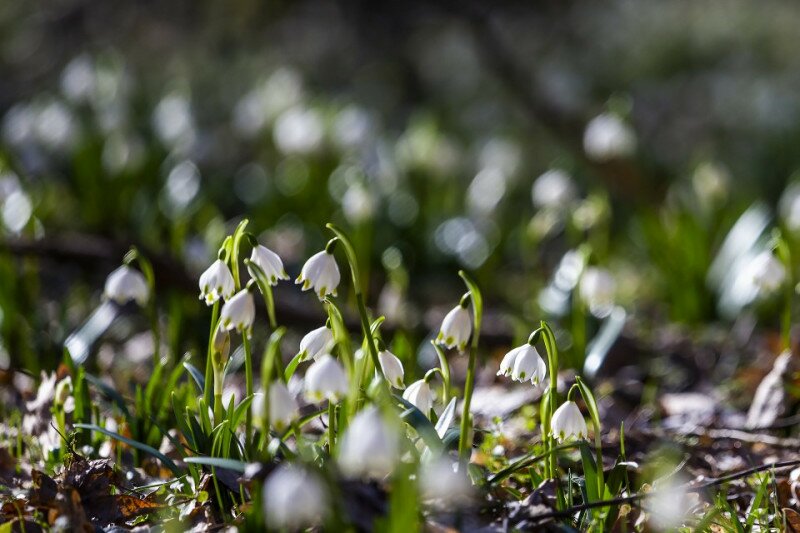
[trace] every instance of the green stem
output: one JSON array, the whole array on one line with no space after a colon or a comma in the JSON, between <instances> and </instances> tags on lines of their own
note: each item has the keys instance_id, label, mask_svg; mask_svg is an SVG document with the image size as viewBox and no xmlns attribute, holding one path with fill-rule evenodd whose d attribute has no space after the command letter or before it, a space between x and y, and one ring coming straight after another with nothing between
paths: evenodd
<instances>
[{"instance_id":1,"label":"green stem","mask_svg":"<svg viewBox=\"0 0 800 533\"><path fill-rule=\"evenodd\" d=\"M482 296L476 283L462 270L458 274L464 281L470 293L473 309L473 320L474 324L466 378L459 439L459 470L463 471L468 464L471 454L472 443L470 407L474 386L476 358L482 319Z\"/></svg>"},{"instance_id":2,"label":"green stem","mask_svg":"<svg viewBox=\"0 0 800 533\"><path fill-rule=\"evenodd\" d=\"M451 390L451 375L449 363L442 348L433 341L431 341L439 359L443 383L443 404L446 405L449 403Z\"/></svg>"},{"instance_id":3,"label":"green stem","mask_svg":"<svg viewBox=\"0 0 800 533\"><path fill-rule=\"evenodd\" d=\"M329 453L332 457L334 453L335 439L335 404L329 401L328 408L328 445Z\"/></svg>"},{"instance_id":4,"label":"green stem","mask_svg":"<svg viewBox=\"0 0 800 533\"><path fill-rule=\"evenodd\" d=\"M246 332L243 332L242 336L245 359L246 391L246 397L253 395L253 368L250 342ZM245 446L249 448L252 438L252 411L247 408L246 417Z\"/></svg>"},{"instance_id":5,"label":"green stem","mask_svg":"<svg viewBox=\"0 0 800 533\"><path fill-rule=\"evenodd\" d=\"M213 304L212 310L211 323L208 343L206 364L205 371L204 396L207 405L211 403L214 391L213 382L214 379L213 374L213 362L214 338L218 326L219 308L219 300Z\"/></svg>"},{"instance_id":6,"label":"green stem","mask_svg":"<svg viewBox=\"0 0 800 533\"><path fill-rule=\"evenodd\" d=\"M546 322L541 321L540 326L544 333L543 337L547 353L550 378L550 385L547 392L548 398L548 409L546 414L547 420L542 419L543 431L547 434L543 436L549 450L554 447L554 438L550 435L551 419L552 415L558 406L558 395L557 391L558 381L558 352L554 333L550 327ZM557 461L554 453L549 459L549 474L551 478L555 478L557 471Z\"/></svg>"}]
</instances>

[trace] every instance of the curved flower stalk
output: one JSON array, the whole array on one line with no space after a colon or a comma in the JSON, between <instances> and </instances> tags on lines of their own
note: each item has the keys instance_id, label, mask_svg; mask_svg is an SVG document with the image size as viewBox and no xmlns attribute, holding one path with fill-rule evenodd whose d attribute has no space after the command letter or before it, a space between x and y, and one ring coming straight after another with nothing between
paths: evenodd
<instances>
[{"instance_id":1,"label":"curved flower stalk","mask_svg":"<svg viewBox=\"0 0 800 533\"><path fill-rule=\"evenodd\" d=\"M333 255L338 239L331 239L324 250L315 254L308 259L302 268L301 273L296 280L294 284L302 284L302 290L305 291L313 288L321 302L328 294L337 295L337 288L340 282L341 278L338 266Z\"/></svg>"}]
</instances>

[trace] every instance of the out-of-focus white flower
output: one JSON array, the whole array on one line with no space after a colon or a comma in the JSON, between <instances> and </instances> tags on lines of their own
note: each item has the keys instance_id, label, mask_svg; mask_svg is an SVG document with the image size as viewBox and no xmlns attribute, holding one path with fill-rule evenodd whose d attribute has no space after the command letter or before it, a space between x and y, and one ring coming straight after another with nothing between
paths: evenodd
<instances>
[{"instance_id":1,"label":"out-of-focus white flower","mask_svg":"<svg viewBox=\"0 0 800 533\"><path fill-rule=\"evenodd\" d=\"M329 513L329 500L327 490L318 477L301 467L283 463L268 477L264 485L263 494L264 513L268 524L275 529L288 530L295 530L320 524Z\"/></svg>"},{"instance_id":2,"label":"out-of-focus white flower","mask_svg":"<svg viewBox=\"0 0 800 533\"><path fill-rule=\"evenodd\" d=\"M557 409L553 415L551 421L551 430L553 435L560 441L566 441L573 438L584 439L588 437L588 430L584 419L576 403L568 400Z\"/></svg>"},{"instance_id":3,"label":"out-of-focus white flower","mask_svg":"<svg viewBox=\"0 0 800 533\"><path fill-rule=\"evenodd\" d=\"M339 456L339 466L345 475L351 477L382 478L390 474L393 470L399 458L399 445L397 432L385 422L379 410L375 406L370 406L362 411L351 421L340 443Z\"/></svg>"},{"instance_id":4,"label":"out-of-focus white flower","mask_svg":"<svg viewBox=\"0 0 800 533\"><path fill-rule=\"evenodd\" d=\"M631 156L636 151L636 135L632 128L615 115L610 113L603 113L590 121L584 133L583 143L585 152L591 159L603 161Z\"/></svg>"},{"instance_id":5,"label":"out-of-focus white flower","mask_svg":"<svg viewBox=\"0 0 800 533\"><path fill-rule=\"evenodd\" d=\"M105 284L104 294L107 298L112 300L121 305L133 300L137 302L140 306L144 306L149 298L149 288L144 276L138 271L132 268L127 265L123 265L111 273L108 277Z\"/></svg>"},{"instance_id":6,"label":"out-of-focus white flower","mask_svg":"<svg viewBox=\"0 0 800 533\"><path fill-rule=\"evenodd\" d=\"M72 381L70 376L66 376L56 385L54 397L54 405L61 407L67 413L74 411L74 398L72 397L73 387Z\"/></svg>"},{"instance_id":7,"label":"out-of-focus white flower","mask_svg":"<svg viewBox=\"0 0 800 533\"><path fill-rule=\"evenodd\" d=\"M264 273L269 281L270 285L277 285L278 280L284 280L289 279L289 275L285 272L282 260L277 254L268 248L260 244L253 248L250 258L250 262L258 266ZM248 269L253 277L255 277L249 266Z\"/></svg>"},{"instance_id":8,"label":"out-of-focus white flower","mask_svg":"<svg viewBox=\"0 0 800 533\"><path fill-rule=\"evenodd\" d=\"M41 380L35 399L26 403L27 410L32 412L36 411L49 404L53 399L55 395L55 390L57 379L55 372L49 375L43 371L41 374Z\"/></svg>"},{"instance_id":9,"label":"out-of-focus white flower","mask_svg":"<svg viewBox=\"0 0 800 533\"><path fill-rule=\"evenodd\" d=\"M440 499L450 504L463 503L474 495L474 491L472 485L463 469L459 470L456 463L445 457L443 457L420 467L420 489L424 497L432 499Z\"/></svg>"},{"instance_id":10,"label":"out-of-focus white flower","mask_svg":"<svg viewBox=\"0 0 800 533\"><path fill-rule=\"evenodd\" d=\"M685 524L690 509L702 504L700 496L687 490L689 484L684 475L670 475L663 471L665 481L654 485L652 494L648 495L642 503L648 517L647 526L655 531L670 532L675 531Z\"/></svg>"},{"instance_id":11,"label":"out-of-focus white flower","mask_svg":"<svg viewBox=\"0 0 800 533\"><path fill-rule=\"evenodd\" d=\"M398 389L404 389L404 369L402 363L399 358L387 350L382 350L378 353L378 357L383 374L392 386Z\"/></svg>"},{"instance_id":12,"label":"out-of-focus white flower","mask_svg":"<svg viewBox=\"0 0 800 533\"><path fill-rule=\"evenodd\" d=\"M289 425L299 414L299 406L294 396L288 389L285 384L280 381L274 381L270 387L269 392L269 403L270 421L274 428L279 431L286 429Z\"/></svg>"},{"instance_id":13,"label":"out-of-focus white flower","mask_svg":"<svg viewBox=\"0 0 800 533\"><path fill-rule=\"evenodd\" d=\"M770 251L765 251L760 253L753 259L749 269L753 282L758 289L764 293L768 294L774 292L784 284L787 277L785 267L777 257Z\"/></svg>"},{"instance_id":14,"label":"out-of-focus white flower","mask_svg":"<svg viewBox=\"0 0 800 533\"><path fill-rule=\"evenodd\" d=\"M297 284L302 284L303 291L313 288L315 292L321 300L329 294L337 295L336 289L340 281L340 274L338 266L331 250L326 249L314 255L307 260L295 282Z\"/></svg>"},{"instance_id":15,"label":"out-of-focus white flower","mask_svg":"<svg viewBox=\"0 0 800 533\"><path fill-rule=\"evenodd\" d=\"M273 136L277 147L283 154L308 154L317 150L323 142L324 128L322 118L316 110L299 106L295 106L282 113L277 119L274 126Z\"/></svg>"},{"instance_id":16,"label":"out-of-focus white flower","mask_svg":"<svg viewBox=\"0 0 800 533\"><path fill-rule=\"evenodd\" d=\"M788 229L794 232L800 231L800 181L793 181L785 190L780 200L779 206L781 215Z\"/></svg>"},{"instance_id":17,"label":"out-of-focus white flower","mask_svg":"<svg viewBox=\"0 0 800 533\"><path fill-rule=\"evenodd\" d=\"M360 184L354 184L349 187L342 198L342 208L345 216L351 224L356 225L366 221L372 218L375 210L375 199L366 187Z\"/></svg>"},{"instance_id":18,"label":"out-of-focus white flower","mask_svg":"<svg viewBox=\"0 0 800 533\"><path fill-rule=\"evenodd\" d=\"M596 267L588 267L582 274L579 284L579 294L584 303L588 306L591 313L599 317L604 317L608 315L613 307L615 299L616 289L616 283L614 278L608 270Z\"/></svg>"},{"instance_id":19,"label":"out-of-focus white flower","mask_svg":"<svg viewBox=\"0 0 800 533\"><path fill-rule=\"evenodd\" d=\"M412 404L424 414L428 416L433 405L434 399L430 386L424 379L420 379L409 386L403 393L403 398L407 401Z\"/></svg>"},{"instance_id":20,"label":"out-of-focus white flower","mask_svg":"<svg viewBox=\"0 0 800 533\"><path fill-rule=\"evenodd\" d=\"M252 332L252 328L255 318L256 311L253 296L249 289L245 288L233 296L223 305L220 315L220 327L226 331L230 331L234 329L238 332L250 336Z\"/></svg>"},{"instance_id":21,"label":"out-of-focus white flower","mask_svg":"<svg viewBox=\"0 0 800 533\"><path fill-rule=\"evenodd\" d=\"M462 351L464 350L472 332L472 320L466 307L467 303L464 301L448 313L443 320L441 327L436 339L437 342L442 344L449 348L457 347Z\"/></svg>"},{"instance_id":22,"label":"out-of-focus white flower","mask_svg":"<svg viewBox=\"0 0 800 533\"><path fill-rule=\"evenodd\" d=\"M299 349L300 357L300 361L305 361L312 358L317 359L322 355L330 352L334 345L335 341L332 330L326 326L315 329L308 333L301 339Z\"/></svg>"},{"instance_id":23,"label":"out-of-focus white flower","mask_svg":"<svg viewBox=\"0 0 800 533\"><path fill-rule=\"evenodd\" d=\"M512 350L505 355L502 361L497 375L510 376L515 380L522 382L529 380L534 384L538 384L543 383L547 373L547 367L544 361L534 346L527 343Z\"/></svg>"},{"instance_id":24,"label":"out-of-focus white flower","mask_svg":"<svg viewBox=\"0 0 800 533\"><path fill-rule=\"evenodd\" d=\"M344 370L338 361L337 361L329 354L324 354L308 368L305 376L304 391L306 398L311 402L316 403L320 402L324 399L335 402L344 397L348 391L348 380Z\"/></svg>"},{"instance_id":25,"label":"out-of-focus white flower","mask_svg":"<svg viewBox=\"0 0 800 533\"><path fill-rule=\"evenodd\" d=\"M216 259L201 275L199 279L200 299L205 301L206 305L211 305L216 302L221 298L228 300L234 295L235 289L235 283L231 272L226 263L220 259Z\"/></svg>"},{"instance_id":26,"label":"out-of-focus white flower","mask_svg":"<svg viewBox=\"0 0 800 533\"><path fill-rule=\"evenodd\" d=\"M565 171L561 169L551 169L539 176L533 184L531 193L534 206L538 208L556 208L554 209L566 208L568 204L574 200L577 194L575 185L570 175Z\"/></svg>"}]
</instances>

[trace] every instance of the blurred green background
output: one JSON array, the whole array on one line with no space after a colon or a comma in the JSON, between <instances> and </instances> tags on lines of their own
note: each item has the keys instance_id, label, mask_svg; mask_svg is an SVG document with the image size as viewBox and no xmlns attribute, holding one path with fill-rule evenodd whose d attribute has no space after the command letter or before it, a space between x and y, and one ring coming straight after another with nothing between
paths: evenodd
<instances>
[{"instance_id":1,"label":"blurred green background","mask_svg":"<svg viewBox=\"0 0 800 533\"><path fill-rule=\"evenodd\" d=\"M720 319L731 320L752 306L753 296L741 295L742 277L723 279L736 262L723 254L715 275L712 265L735 223L750 208L740 231L729 238L736 259L765 244L770 226L781 226L791 239L800 226L800 188L791 186L800 158L800 58L795 51L800 5L787 2L520 2L208 1L9 1L0 4L0 366L34 371L55 366L67 336L81 326L101 300L102 283L130 244L137 244L154 262L169 347L176 355L203 345L208 315L196 298L196 278L213 258L223 237L245 216L262 241L281 255L292 278L328 238L323 225L331 220L349 229L369 275L370 305L413 345L428 335L463 290L455 270L471 270L488 296L487 341L499 345L526 334L534 320L553 316L572 333L569 294L578 280L570 271L570 249L614 274L614 300L646 322L680 322L695 326ZM314 298L284 283L277 292L279 320L301 332L319 326L323 315ZM126 339L138 326L135 315L115 325L108 338ZM774 318L769 302L755 310Z\"/></svg>"}]
</instances>

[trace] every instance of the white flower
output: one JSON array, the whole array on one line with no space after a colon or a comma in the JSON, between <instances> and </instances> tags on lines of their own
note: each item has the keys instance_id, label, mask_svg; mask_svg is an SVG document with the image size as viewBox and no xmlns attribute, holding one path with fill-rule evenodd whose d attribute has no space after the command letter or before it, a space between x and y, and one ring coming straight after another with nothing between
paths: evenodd
<instances>
[{"instance_id":1,"label":"white flower","mask_svg":"<svg viewBox=\"0 0 800 533\"><path fill-rule=\"evenodd\" d=\"M218 259L208 267L199 278L200 299L205 301L206 305L211 305L216 302L221 298L228 300L232 297L235 291L234 279L226 263L220 259Z\"/></svg>"},{"instance_id":2,"label":"white flower","mask_svg":"<svg viewBox=\"0 0 800 533\"><path fill-rule=\"evenodd\" d=\"M616 288L616 283L610 272L604 269L595 267L588 267L582 275L579 284L579 294L581 298L589 308L592 314L601 318L607 316L613 307L615 298Z\"/></svg>"},{"instance_id":3,"label":"white flower","mask_svg":"<svg viewBox=\"0 0 800 533\"><path fill-rule=\"evenodd\" d=\"M292 421L298 416L299 408L297 401L282 381L274 381L269 388L269 407L270 421L273 427L278 431L282 431L287 428Z\"/></svg>"},{"instance_id":4,"label":"white flower","mask_svg":"<svg viewBox=\"0 0 800 533\"><path fill-rule=\"evenodd\" d=\"M630 156L636 151L636 135L632 128L615 115L610 113L604 113L591 120L585 130L583 139L584 149L589 158L598 161L603 161Z\"/></svg>"},{"instance_id":5,"label":"white flower","mask_svg":"<svg viewBox=\"0 0 800 533\"><path fill-rule=\"evenodd\" d=\"M445 317L442 323L440 331L437 336L436 340L447 347L452 348L457 346L459 350L463 351L466 347L468 341L472 330L472 325L471 318L467 309L460 304L450 311Z\"/></svg>"},{"instance_id":6,"label":"white flower","mask_svg":"<svg viewBox=\"0 0 800 533\"><path fill-rule=\"evenodd\" d=\"M565 441L572 438L585 439L588 434L587 426L583 417L576 403L568 400L557 409L553 415L551 421L551 430L553 435L560 441Z\"/></svg>"},{"instance_id":7,"label":"white flower","mask_svg":"<svg viewBox=\"0 0 800 533\"><path fill-rule=\"evenodd\" d=\"M752 261L749 268L753 282L757 288L765 293L769 293L773 292L782 286L786 279L786 270L783 264L775 256L771 251L765 251L758 254Z\"/></svg>"},{"instance_id":8,"label":"white flower","mask_svg":"<svg viewBox=\"0 0 800 533\"><path fill-rule=\"evenodd\" d=\"M356 184L349 187L342 198L342 206L346 219L352 224L357 225L372 218L375 210L375 200L366 187L360 184Z\"/></svg>"},{"instance_id":9,"label":"white flower","mask_svg":"<svg viewBox=\"0 0 800 533\"><path fill-rule=\"evenodd\" d=\"M308 369L305 376L304 390L306 398L311 402L316 403L320 402L324 399L334 402L346 396L348 389L348 381L344 370L338 361L337 361L329 354L324 354L314 363Z\"/></svg>"},{"instance_id":10,"label":"white flower","mask_svg":"<svg viewBox=\"0 0 800 533\"><path fill-rule=\"evenodd\" d=\"M504 357L497 375L507 376L511 376L514 380L522 382L529 380L534 384L538 384L543 383L547 373L547 366L535 347L529 344L525 344L508 352Z\"/></svg>"},{"instance_id":11,"label":"white flower","mask_svg":"<svg viewBox=\"0 0 800 533\"><path fill-rule=\"evenodd\" d=\"M572 179L568 173L560 169L551 169L539 176L533 184L531 192L534 206L538 208L564 208L576 198L576 190Z\"/></svg>"},{"instance_id":12,"label":"white flower","mask_svg":"<svg viewBox=\"0 0 800 533\"><path fill-rule=\"evenodd\" d=\"M409 386L403 393L403 399L414 405L416 407L424 414L428 416L433 405L434 400L430 386L424 379L420 379Z\"/></svg>"},{"instance_id":13,"label":"white flower","mask_svg":"<svg viewBox=\"0 0 800 533\"><path fill-rule=\"evenodd\" d=\"M398 389L404 389L404 371L402 363L399 358L387 350L383 350L378 353L378 357L383 374L392 386Z\"/></svg>"},{"instance_id":14,"label":"white flower","mask_svg":"<svg viewBox=\"0 0 800 533\"><path fill-rule=\"evenodd\" d=\"M319 524L327 515L329 502L327 491L317 475L299 467L284 463L275 469L266 480L263 490L263 505L267 523L273 528L283 530L295 530Z\"/></svg>"},{"instance_id":15,"label":"white flower","mask_svg":"<svg viewBox=\"0 0 800 533\"><path fill-rule=\"evenodd\" d=\"M336 297L336 289L340 281L340 274L338 266L332 253L324 250L314 255L306 261L295 283L298 284L302 283L302 290L307 290L313 287L314 291L318 295L321 301L327 294L332 294Z\"/></svg>"},{"instance_id":16,"label":"white flower","mask_svg":"<svg viewBox=\"0 0 800 533\"><path fill-rule=\"evenodd\" d=\"M220 316L220 326L222 330L229 331L235 329L238 333L243 333L250 336L255 318L255 303L251 292L247 289L243 289L232 297L223 305Z\"/></svg>"},{"instance_id":17,"label":"white flower","mask_svg":"<svg viewBox=\"0 0 800 533\"><path fill-rule=\"evenodd\" d=\"M339 466L345 475L351 477L362 477L383 478L391 473L399 458L398 433L384 421L379 410L372 405L360 412L351 422L341 440L339 452Z\"/></svg>"},{"instance_id":18,"label":"white flower","mask_svg":"<svg viewBox=\"0 0 800 533\"><path fill-rule=\"evenodd\" d=\"M104 293L106 297L121 305L125 304L129 301L134 300L141 306L145 305L149 297L149 288L144 276L138 271L133 269L127 265L123 265L111 273L106 280Z\"/></svg>"},{"instance_id":19,"label":"white flower","mask_svg":"<svg viewBox=\"0 0 800 533\"><path fill-rule=\"evenodd\" d=\"M324 326L313 330L305 335L300 342L300 361L305 361L312 358L317 359L322 355L330 352L333 347L335 342L332 330L326 326Z\"/></svg>"},{"instance_id":20,"label":"white flower","mask_svg":"<svg viewBox=\"0 0 800 533\"><path fill-rule=\"evenodd\" d=\"M443 457L420 467L420 491L426 498L439 499L449 503L456 503L470 498L473 494L473 488L471 483L463 469L457 469L458 464L445 457Z\"/></svg>"},{"instance_id":21,"label":"white flower","mask_svg":"<svg viewBox=\"0 0 800 533\"><path fill-rule=\"evenodd\" d=\"M285 271L281 258L274 252L268 248L262 245L257 245L252 251L250 258L250 262L258 266L264 273L269 281L270 285L277 285L278 280L290 279L288 275ZM254 277L252 270L248 267L252 277Z\"/></svg>"}]
</instances>

